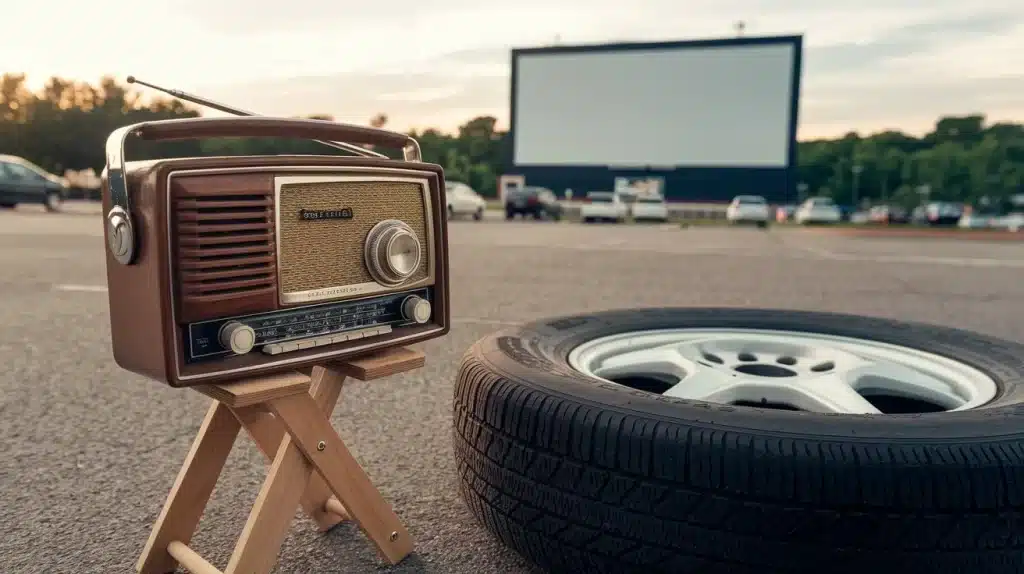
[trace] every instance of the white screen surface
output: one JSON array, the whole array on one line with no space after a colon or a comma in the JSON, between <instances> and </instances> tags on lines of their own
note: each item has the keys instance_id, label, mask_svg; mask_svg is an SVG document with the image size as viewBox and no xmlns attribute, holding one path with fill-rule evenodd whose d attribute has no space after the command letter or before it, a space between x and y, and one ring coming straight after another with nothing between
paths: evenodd
<instances>
[{"instance_id":1,"label":"white screen surface","mask_svg":"<svg viewBox=\"0 0 1024 574\"><path fill-rule=\"evenodd\" d=\"M515 91L514 160L515 165L588 165L672 167L780 167L788 165L795 44L775 44L594 51L567 53L518 53Z\"/></svg>"}]
</instances>

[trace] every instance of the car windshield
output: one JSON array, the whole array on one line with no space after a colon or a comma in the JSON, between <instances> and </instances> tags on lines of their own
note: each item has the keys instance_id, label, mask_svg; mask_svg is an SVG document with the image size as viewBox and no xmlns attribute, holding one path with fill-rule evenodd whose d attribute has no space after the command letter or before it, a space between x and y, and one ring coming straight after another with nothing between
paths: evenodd
<instances>
[{"instance_id":1,"label":"car windshield","mask_svg":"<svg viewBox=\"0 0 1024 574\"><path fill-rule=\"evenodd\" d=\"M587 194L587 198L592 202L597 203L609 203L613 202L613 194L597 193Z\"/></svg>"},{"instance_id":2,"label":"car windshield","mask_svg":"<svg viewBox=\"0 0 1024 574\"><path fill-rule=\"evenodd\" d=\"M651 204L660 204L664 202L663 198L659 197L640 197L636 199L636 203Z\"/></svg>"},{"instance_id":3,"label":"car windshield","mask_svg":"<svg viewBox=\"0 0 1024 574\"><path fill-rule=\"evenodd\" d=\"M743 205L762 205L766 203L766 201L763 197L757 196L738 196L735 200L738 204Z\"/></svg>"}]
</instances>

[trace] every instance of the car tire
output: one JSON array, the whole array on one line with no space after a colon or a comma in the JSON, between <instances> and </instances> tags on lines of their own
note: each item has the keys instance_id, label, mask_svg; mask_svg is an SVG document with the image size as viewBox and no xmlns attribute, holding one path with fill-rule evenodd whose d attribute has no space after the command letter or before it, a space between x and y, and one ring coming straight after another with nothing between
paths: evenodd
<instances>
[{"instance_id":1,"label":"car tire","mask_svg":"<svg viewBox=\"0 0 1024 574\"><path fill-rule=\"evenodd\" d=\"M513 220L515 216L515 211L511 210L506 210L506 217L505 215L506 220Z\"/></svg>"},{"instance_id":2,"label":"car tire","mask_svg":"<svg viewBox=\"0 0 1024 574\"><path fill-rule=\"evenodd\" d=\"M756 225L757 225L758 228L765 229L769 226L768 225L767 221L758 221Z\"/></svg>"},{"instance_id":3,"label":"car tire","mask_svg":"<svg viewBox=\"0 0 1024 574\"><path fill-rule=\"evenodd\" d=\"M47 211L53 213L60 212L63 205L63 197L59 192L51 191L45 195L44 206Z\"/></svg>"},{"instance_id":4,"label":"car tire","mask_svg":"<svg viewBox=\"0 0 1024 574\"><path fill-rule=\"evenodd\" d=\"M4 202L6 203L0 203L0 209L12 209L16 208L17 204L15 203L8 203Z\"/></svg>"},{"instance_id":5,"label":"car tire","mask_svg":"<svg viewBox=\"0 0 1024 574\"><path fill-rule=\"evenodd\" d=\"M595 222L594 221L594 219L590 217L585 217L583 218L582 219L583 223L587 223L587 224Z\"/></svg>"},{"instance_id":6,"label":"car tire","mask_svg":"<svg viewBox=\"0 0 1024 574\"><path fill-rule=\"evenodd\" d=\"M484 212L483 208L479 208L473 215L473 219L477 221L481 220L483 217Z\"/></svg>"},{"instance_id":7,"label":"car tire","mask_svg":"<svg viewBox=\"0 0 1024 574\"><path fill-rule=\"evenodd\" d=\"M471 346L462 359L454 392L454 450L461 496L477 520L501 541L543 568L569 573L680 572L766 574L828 572L1017 573L1024 571L1024 488L1024 455L1024 345L948 328L892 320L826 313L726 308L618 310L539 321L489 335ZM571 366L567 357L575 346L601 337L635 331L683 327L787 330L855 337L923 350L968 364L992 377L998 389L994 400L974 410L913 415L835 415L713 404L666 397L584 375Z\"/></svg>"}]
</instances>

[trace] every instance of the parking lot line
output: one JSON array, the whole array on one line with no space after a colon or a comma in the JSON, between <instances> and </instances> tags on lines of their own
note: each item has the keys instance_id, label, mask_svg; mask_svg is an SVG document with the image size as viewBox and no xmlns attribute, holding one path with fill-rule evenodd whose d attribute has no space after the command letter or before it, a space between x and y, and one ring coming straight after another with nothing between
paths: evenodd
<instances>
[{"instance_id":1,"label":"parking lot line","mask_svg":"<svg viewBox=\"0 0 1024 574\"><path fill-rule=\"evenodd\" d=\"M69 284L60 284L52 286L54 290L70 292L107 292L107 287L102 285L91 285Z\"/></svg>"}]
</instances>

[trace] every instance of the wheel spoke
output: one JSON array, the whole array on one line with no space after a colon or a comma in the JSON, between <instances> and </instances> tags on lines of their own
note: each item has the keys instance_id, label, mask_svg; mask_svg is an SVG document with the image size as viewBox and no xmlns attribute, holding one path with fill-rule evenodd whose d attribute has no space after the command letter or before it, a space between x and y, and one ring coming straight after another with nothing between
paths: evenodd
<instances>
[{"instance_id":1,"label":"wheel spoke","mask_svg":"<svg viewBox=\"0 0 1024 574\"><path fill-rule=\"evenodd\" d=\"M665 391L662 395L677 398L710 402L733 402L727 397L733 394L737 387L742 384L742 379L732 376L712 368L698 366L693 372Z\"/></svg>"},{"instance_id":2,"label":"wheel spoke","mask_svg":"<svg viewBox=\"0 0 1024 574\"><path fill-rule=\"evenodd\" d=\"M950 385L915 369L895 363L876 364L868 363L843 373L843 377L851 387L860 391L883 391L886 395L927 401L949 408L954 408L965 399L959 396Z\"/></svg>"},{"instance_id":3,"label":"wheel spoke","mask_svg":"<svg viewBox=\"0 0 1024 574\"><path fill-rule=\"evenodd\" d=\"M682 356L671 347L656 347L626 353L603 360L599 368L595 370L594 375L604 378L612 379L626 375L639 373L654 374L668 374L680 379L687 376L692 368Z\"/></svg>"},{"instance_id":4,"label":"wheel spoke","mask_svg":"<svg viewBox=\"0 0 1024 574\"><path fill-rule=\"evenodd\" d=\"M877 414L881 412L862 396L850 385L842 374L831 373L801 380L788 387L793 391L791 401L795 407L814 412L829 413L858 414Z\"/></svg>"}]
</instances>

